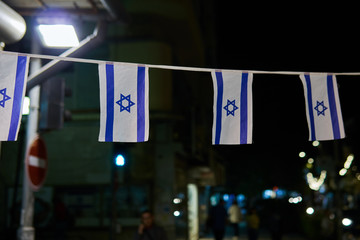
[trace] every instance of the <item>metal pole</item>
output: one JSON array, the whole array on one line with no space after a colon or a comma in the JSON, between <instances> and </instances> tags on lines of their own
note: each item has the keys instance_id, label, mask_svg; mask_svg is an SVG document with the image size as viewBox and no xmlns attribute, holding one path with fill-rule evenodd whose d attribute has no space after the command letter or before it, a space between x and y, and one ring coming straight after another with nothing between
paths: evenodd
<instances>
[{"instance_id":1,"label":"metal pole","mask_svg":"<svg viewBox=\"0 0 360 240\"><path fill-rule=\"evenodd\" d=\"M0 42L0 51L3 51L3 49L5 45L5 43L4 42ZM1 140L0 142L0 158L1 156Z\"/></svg>"},{"instance_id":2,"label":"metal pole","mask_svg":"<svg viewBox=\"0 0 360 240\"><path fill-rule=\"evenodd\" d=\"M29 149L30 145L37 134L38 130L39 111L40 101L40 88L39 84L51 76L55 74L54 67L58 70L63 69L60 67L65 67L64 64L60 66L59 61L54 61L47 64L45 68L41 68L41 59L33 57L30 66L30 76L27 85L27 89L30 100L30 114L29 112L26 133L26 149ZM35 240L35 230L33 227L34 203L34 194L29 185L25 169L24 173L23 188L22 206L20 224L17 234L17 240ZM101 43L105 35L104 23L100 22L94 32L81 42L79 47L72 48L64 52L61 56L81 55L83 53L91 47L95 47L96 45ZM33 54L41 54L39 42L35 34L33 36L31 49Z\"/></svg>"},{"instance_id":3,"label":"metal pole","mask_svg":"<svg viewBox=\"0 0 360 240\"><path fill-rule=\"evenodd\" d=\"M35 240L35 230L33 226L34 204L34 194L30 187L26 174L25 165L24 166L23 189L22 204L21 217L20 222L20 226L18 230L18 240ZM26 149L28 150L32 141L35 137L37 133L38 129L39 108L40 92L40 86L36 86L29 91L30 105L30 111L28 117L26 132ZM32 59L30 66L30 73L34 73L41 68L41 59ZM33 37L32 42L32 53L40 53L40 48L38 39L35 37Z\"/></svg>"},{"instance_id":4,"label":"metal pole","mask_svg":"<svg viewBox=\"0 0 360 240\"><path fill-rule=\"evenodd\" d=\"M116 235L117 217L117 193L119 182L117 170L115 165L112 161L111 167L112 165L112 170L111 168L112 174L112 180L111 178L112 184L111 194L112 202L112 211L110 227L110 240L114 240L116 239Z\"/></svg>"}]
</instances>

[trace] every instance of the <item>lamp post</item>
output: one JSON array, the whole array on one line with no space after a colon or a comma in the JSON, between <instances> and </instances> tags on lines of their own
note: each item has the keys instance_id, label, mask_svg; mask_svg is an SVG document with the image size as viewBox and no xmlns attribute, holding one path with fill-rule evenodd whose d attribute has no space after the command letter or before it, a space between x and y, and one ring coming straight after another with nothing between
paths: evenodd
<instances>
[{"instance_id":1,"label":"lamp post","mask_svg":"<svg viewBox=\"0 0 360 240\"><path fill-rule=\"evenodd\" d=\"M112 165L112 187L111 191L112 203L112 213L110 227L110 240L115 240L116 238L116 233L120 231L120 226L117 222L117 193L119 186L123 181L123 167L125 166L126 162L125 157L121 154L117 154L114 159ZM119 173L120 170L120 175Z\"/></svg>"},{"instance_id":2,"label":"lamp post","mask_svg":"<svg viewBox=\"0 0 360 240\"><path fill-rule=\"evenodd\" d=\"M21 211L20 226L17 232L17 238L20 240L35 240L35 230L33 226L34 206L34 193L30 186L28 179L26 175L26 171L24 171L23 186L22 209ZM38 85L29 90L30 105L30 109L27 123L26 134L26 146L27 152L38 131L39 114L40 102L40 86ZM31 50L32 53L39 54L41 53L41 47L37 37L33 35ZM30 66L30 74L36 73L41 67L41 59L32 59ZM54 44L46 45L49 47L69 47L78 45L79 43L76 36L77 43L72 43L67 45L62 42L60 46ZM40 32L42 35L43 43L46 44L45 40L49 35L45 35L53 33L47 28L49 26L45 27L48 31ZM65 32L62 33L61 39L67 39L68 37ZM74 34L73 30L70 34Z\"/></svg>"},{"instance_id":3,"label":"lamp post","mask_svg":"<svg viewBox=\"0 0 360 240\"><path fill-rule=\"evenodd\" d=\"M24 169L23 187L22 208L21 213L20 226L18 230L17 235L19 240L35 240L35 230L33 227L34 201L34 194L29 184L28 179L26 175L26 171ZM39 110L40 92L40 86L36 86L29 91L30 105L30 109L27 123L26 134L26 149L29 149L30 146L37 133L38 129ZM41 59L33 59L30 66L30 73L36 72L41 66ZM33 36L31 49L33 53L40 53L40 46L36 38Z\"/></svg>"}]
</instances>

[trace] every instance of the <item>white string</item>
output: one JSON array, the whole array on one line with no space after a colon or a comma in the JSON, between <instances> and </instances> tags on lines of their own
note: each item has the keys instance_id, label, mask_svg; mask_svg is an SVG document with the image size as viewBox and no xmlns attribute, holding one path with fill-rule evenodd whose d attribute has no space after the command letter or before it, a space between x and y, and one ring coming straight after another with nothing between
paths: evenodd
<instances>
[{"instance_id":1,"label":"white string","mask_svg":"<svg viewBox=\"0 0 360 240\"><path fill-rule=\"evenodd\" d=\"M198 72L211 72L215 70L222 71L239 71L241 70L228 69L220 69L208 68L192 67L178 66L166 65L144 64L139 63L117 62L110 61L98 60L79 58L56 56L36 54L24 53L20 53L5 51L1 51L0 54L2 53L13 54L31 57L32 58L36 58L52 60L65 61L85 63L95 64L108 63L117 63L129 65L141 65L150 68L164 69L171 70L189 71ZM253 70L242 70L240 71L256 74L263 74L286 75L298 75L307 73L309 72L291 71L275 71ZM340 72L338 73L330 73L334 75L359 76L360 72ZM310 72L316 74L323 74L326 72Z\"/></svg>"}]
</instances>

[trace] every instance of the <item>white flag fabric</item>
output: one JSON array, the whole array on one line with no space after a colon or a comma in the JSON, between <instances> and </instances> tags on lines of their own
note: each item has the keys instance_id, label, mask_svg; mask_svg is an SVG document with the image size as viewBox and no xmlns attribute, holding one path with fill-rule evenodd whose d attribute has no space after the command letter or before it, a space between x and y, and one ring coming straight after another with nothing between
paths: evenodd
<instances>
[{"instance_id":1,"label":"white flag fabric","mask_svg":"<svg viewBox=\"0 0 360 240\"><path fill-rule=\"evenodd\" d=\"M17 54L1 53L0 51L0 141L16 141L21 120L22 114L22 106L25 93L26 84L28 73L29 58L26 56L21 56Z\"/></svg>"},{"instance_id":2,"label":"white flag fabric","mask_svg":"<svg viewBox=\"0 0 360 240\"><path fill-rule=\"evenodd\" d=\"M340 139L345 137L344 125L342 117L337 85L335 75L325 73L321 74L315 73L317 74L301 74L300 78L303 84L306 104L306 112L309 129L309 141Z\"/></svg>"},{"instance_id":3,"label":"white flag fabric","mask_svg":"<svg viewBox=\"0 0 360 240\"><path fill-rule=\"evenodd\" d=\"M148 67L143 66L115 63L99 63L99 70L100 96L100 126L99 141L104 142L143 142L148 140L149 130L149 118L148 95Z\"/></svg>"},{"instance_id":4,"label":"white flag fabric","mask_svg":"<svg viewBox=\"0 0 360 240\"><path fill-rule=\"evenodd\" d=\"M214 89L213 121L213 126L212 143L216 145L219 144L248 144L252 143L252 131L253 127L252 116L253 112L252 93L252 87L253 77L252 73L237 71L220 71L216 70L211 72L213 81Z\"/></svg>"}]
</instances>

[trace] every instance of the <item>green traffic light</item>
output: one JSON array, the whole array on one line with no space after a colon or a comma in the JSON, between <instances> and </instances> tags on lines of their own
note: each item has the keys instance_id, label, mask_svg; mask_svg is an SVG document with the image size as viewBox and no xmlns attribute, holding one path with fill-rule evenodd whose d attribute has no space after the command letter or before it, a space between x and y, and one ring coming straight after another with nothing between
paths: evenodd
<instances>
[{"instance_id":1,"label":"green traffic light","mask_svg":"<svg viewBox=\"0 0 360 240\"><path fill-rule=\"evenodd\" d=\"M115 162L116 166L124 166L125 164L125 159L123 155L119 154L118 154L115 159Z\"/></svg>"}]
</instances>

